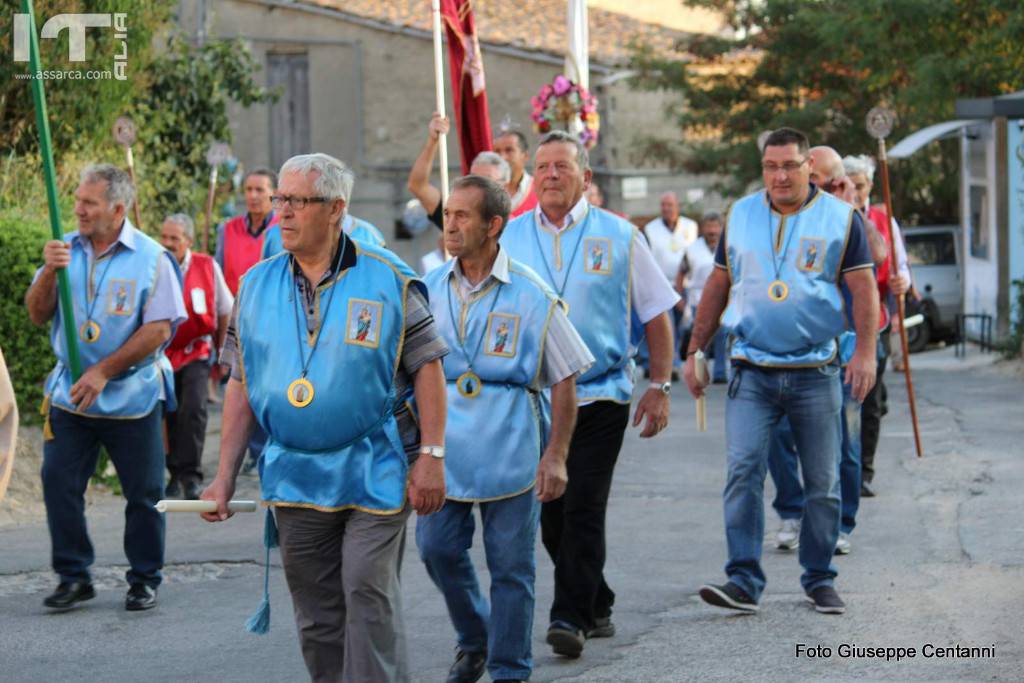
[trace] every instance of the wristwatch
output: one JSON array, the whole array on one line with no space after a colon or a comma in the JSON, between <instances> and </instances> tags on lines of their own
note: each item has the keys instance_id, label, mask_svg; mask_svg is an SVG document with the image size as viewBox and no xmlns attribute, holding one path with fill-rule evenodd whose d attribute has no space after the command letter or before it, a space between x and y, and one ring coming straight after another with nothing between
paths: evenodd
<instances>
[{"instance_id":1,"label":"wristwatch","mask_svg":"<svg viewBox=\"0 0 1024 683\"><path fill-rule=\"evenodd\" d=\"M445 448L442 446L420 446L419 453L424 455L428 455L436 459L443 459L445 456Z\"/></svg>"},{"instance_id":2,"label":"wristwatch","mask_svg":"<svg viewBox=\"0 0 1024 683\"><path fill-rule=\"evenodd\" d=\"M655 382L651 382L650 387L648 388L660 391L662 393L667 396L670 394L671 388L671 382L659 383Z\"/></svg>"}]
</instances>

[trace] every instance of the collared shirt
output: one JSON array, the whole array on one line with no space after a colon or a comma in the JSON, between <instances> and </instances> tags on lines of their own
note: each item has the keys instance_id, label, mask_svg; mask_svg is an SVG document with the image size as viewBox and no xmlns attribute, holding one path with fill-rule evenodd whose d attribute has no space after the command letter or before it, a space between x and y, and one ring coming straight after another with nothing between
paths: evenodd
<instances>
[{"instance_id":1,"label":"collared shirt","mask_svg":"<svg viewBox=\"0 0 1024 683\"><path fill-rule=\"evenodd\" d=\"M646 224L644 231L655 259L665 276L672 282L679 268L684 252L698 237L698 225L693 220L680 215L670 229L663 217L659 217Z\"/></svg>"},{"instance_id":2,"label":"collared shirt","mask_svg":"<svg viewBox=\"0 0 1024 683\"><path fill-rule=\"evenodd\" d=\"M909 282L911 281L911 273L904 243L902 236L900 227L894 216L890 219L892 231L892 236L895 246L898 274ZM862 212L865 217L870 207L870 202L863 207Z\"/></svg>"},{"instance_id":3,"label":"collared shirt","mask_svg":"<svg viewBox=\"0 0 1024 683\"><path fill-rule=\"evenodd\" d=\"M247 211L244 218L245 225L247 230L252 237L259 237L267 228L276 217L275 213L272 209L264 218L264 219L254 232L251 216ZM217 232L214 257L217 263L223 268L224 266L224 248L225 232L224 228L227 222L226 220L219 228Z\"/></svg>"},{"instance_id":4,"label":"collared shirt","mask_svg":"<svg viewBox=\"0 0 1024 683\"><path fill-rule=\"evenodd\" d=\"M650 249L638 230L633 231L633 259L631 277L631 305L641 322L646 324L661 314L671 309L680 298L655 261ZM561 225L557 225L546 216L538 204L536 215L541 228L553 234L581 220L587 210L588 204L585 198L581 198L572 208ZM604 210L591 207L595 211Z\"/></svg>"},{"instance_id":5,"label":"collared shirt","mask_svg":"<svg viewBox=\"0 0 1024 683\"><path fill-rule=\"evenodd\" d=\"M159 259L156 278L143 310L142 324L164 320L170 321L173 334L176 327L187 319L187 312L185 308L181 283L170 261L171 257ZM71 240L71 245L79 245L87 257L90 275L88 296L91 300L95 296L96 278L96 264L103 261L123 249L136 250L136 230L129 220L125 219L117 239L102 253L95 257L91 240L77 233ZM33 276L33 284L44 268L40 267ZM71 286L76 289L80 284L72 282Z\"/></svg>"},{"instance_id":6,"label":"collared shirt","mask_svg":"<svg viewBox=\"0 0 1024 683\"><path fill-rule=\"evenodd\" d=\"M558 383L572 376L584 373L596 361L560 305L556 306L547 328L544 342L540 374L537 388L545 388ZM464 275L458 260L454 263L450 277L455 281L455 289L462 304L494 282L511 284L510 266L511 260L506 251L500 248L490 273L474 286Z\"/></svg>"},{"instance_id":7,"label":"collared shirt","mask_svg":"<svg viewBox=\"0 0 1024 683\"><path fill-rule=\"evenodd\" d=\"M226 284L220 265L214 259L213 265L215 284L213 295L215 315L218 317L230 315L233 309L234 303L234 298ZM192 253L189 248L186 253L181 265L183 277L186 275L191 265L192 257Z\"/></svg>"},{"instance_id":8,"label":"collared shirt","mask_svg":"<svg viewBox=\"0 0 1024 683\"><path fill-rule=\"evenodd\" d=\"M406 291L404 328L405 336L399 364L395 376L395 394L401 398L412 384L412 378L421 367L429 362L443 358L448 352L448 348L435 323L425 296L415 287L408 287ZM288 254L300 300L305 303L303 307L307 329L313 332L319 324L318 312L315 304L318 287L342 271L357 264L357 254L351 243L347 238L338 243L349 247L336 250L330 266L320 279L316 287L312 286L292 255ZM241 382L242 376L237 332L238 328L239 300L235 299L224 345L220 352L220 362L231 367L231 377ZM397 406L395 412L403 445L410 459L416 454L419 444L419 429L407 406L403 403Z\"/></svg>"},{"instance_id":9,"label":"collared shirt","mask_svg":"<svg viewBox=\"0 0 1024 683\"><path fill-rule=\"evenodd\" d=\"M511 197L511 210L513 211L520 206L529 194L532 187L532 176L524 170L522 176L515 193Z\"/></svg>"},{"instance_id":10,"label":"collared shirt","mask_svg":"<svg viewBox=\"0 0 1024 683\"><path fill-rule=\"evenodd\" d=\"M700 237L686 248L683 261L680 268L686 267L687 281L686 287L687 299L687 305L695 310L699 304L705 283L714 269L714 252L709 247L704 237Z\"/></svg>"}]
</instances>

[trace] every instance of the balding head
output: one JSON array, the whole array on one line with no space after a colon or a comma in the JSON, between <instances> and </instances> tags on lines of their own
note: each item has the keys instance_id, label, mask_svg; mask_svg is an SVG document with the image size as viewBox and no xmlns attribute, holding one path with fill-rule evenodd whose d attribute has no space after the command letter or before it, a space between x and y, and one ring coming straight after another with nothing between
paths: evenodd
<instances>
[{"instance_id":1,"label":"balding head","mask_svg":"<svg viewBox=\"0 0 1024 683\"><path fill-rule=\"evenodd\" d=\"M840 178L845 175L842 158L835 149L828 146L815 146L808 151L812 162L810 181L819 186Z\"/></svg>"},{"instance_id":2,"label":"balding head","mask_svg":"<svg viewBox=\"0 0 1024 683\"><path fill-rule=\"evenodd\" d=\"M662 218L669 229L673 229L679 217L679 202L675 192L669 191L662 194L660 198L660 212Z\"/></svg>"}]
</instances>

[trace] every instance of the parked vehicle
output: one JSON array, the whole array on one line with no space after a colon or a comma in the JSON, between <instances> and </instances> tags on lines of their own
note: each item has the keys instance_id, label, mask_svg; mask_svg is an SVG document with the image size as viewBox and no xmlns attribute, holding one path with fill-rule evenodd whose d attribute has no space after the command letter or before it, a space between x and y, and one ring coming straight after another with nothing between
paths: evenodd
<instances>
[{"instance_id":1,"label":"parked vehicle","mask_svg":"<svg viewBox=\"0 0 1024 683\"><path fill-rule=\"evenodd\" d=\"M962 282L962 263L960 227L952 225L908 227L902 230L915 287L922 297L920 303L907 298L907 317L919 313L924 316L924 322L907 330L909 351L914 352L923 350L931 340L956 337L955 316L963 311Z\"/></svg>"}]
</instances>

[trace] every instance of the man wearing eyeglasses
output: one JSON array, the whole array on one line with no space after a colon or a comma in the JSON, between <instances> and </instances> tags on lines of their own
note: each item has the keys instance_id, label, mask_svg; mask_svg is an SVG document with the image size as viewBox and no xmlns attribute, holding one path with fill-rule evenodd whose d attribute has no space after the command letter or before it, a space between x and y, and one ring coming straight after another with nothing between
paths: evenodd
<instances>
[{"instance_id":1,"label":"man wearing eyeglasses","mask_svg":"<svg viewBox=\"0 0 1024 683\"><path fill-rule=\"evenodd\" d=\"M845 374L854 398L861 402L874 383L876 365L874 337L877 330L878 304L871 259L861 218L852 206L816 189L810 182L812 166L807 139L801 132L783 127L770 134L763 145L762 168L765 189L742 198L732 206L716 255L716 267L705 286L687 353L685 379L694 398L704 395L704 378L696 377L694 354L706 347L721 320L735 337L731 353L734 375L728 386L726 410L727 481L723 495L728 556L726 584L702 586L699 594L708 604L744 612L755 612L766 582L760 563L764 530L764 480L771 432L784 416L790 423L803 473L806 498L800 541L801 584L808 599L819 613L841 614L846 608L833 586L837 572L832 562L840 525L839 457L840 453L842 392L836 339L847 328L840 282L850 289L857 342Z\"/></svg>"},{"instance_id":2,"label":"man wearing eyeglasses","mask_svg":"<svg viewBox=\"0 0 1024 683\"><path fill-rule=\"evenodd\" d=\"M398 572L409 508L425 515L438 511L444 503L444 466L445 382L440 360L448 350L430 315L424 286L393 253L356 242L337 229L350 195L354 175L342 162L321 153L293 157L281 168L281 184L273 202L280 215L283 244L288 253L258 263L242 279L221 361L233 368L224 401L220 465L216 477L201 498L218 502L218 511L203 515L209 521L225 520L250 430L258 424L268 432L268 443L260 458L261 495L274 511L267 523L279 527L282 562L292 597L304 660L313 681L407 681ZM395 410L413 392L419 407L418 431L405 434ZM410 464L408 449L421 454Z\"/></svg>"}]
</instances>

